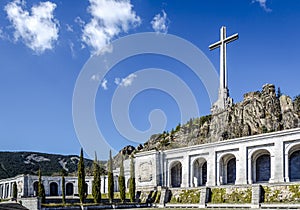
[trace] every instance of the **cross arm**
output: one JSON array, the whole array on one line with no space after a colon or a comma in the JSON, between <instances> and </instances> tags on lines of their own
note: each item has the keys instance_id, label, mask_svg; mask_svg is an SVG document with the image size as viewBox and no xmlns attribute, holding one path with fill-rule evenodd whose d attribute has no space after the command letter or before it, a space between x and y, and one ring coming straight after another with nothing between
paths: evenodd
<instances>
[{"instance_id":1,"label":"cross arm","mask_svg":"<svg viewBox=\"0 0 300 210\"><path fill-rule=\"evenodd\" d=\"M209 48L211 50L213 50L217 48L221 45L221 41L219 41L215 43L210 45Z\"/></svg>"},{"instance_id":2,"label":"cross arm","mask_svg":"<svg viewBox=\"0 0 300 210\"><path fill-rule=\"evenodd\" d=\"M225 39L224 42L227 43L237 40L239 37L238 33L235 34Z\"/></svg>"}]
</instances>

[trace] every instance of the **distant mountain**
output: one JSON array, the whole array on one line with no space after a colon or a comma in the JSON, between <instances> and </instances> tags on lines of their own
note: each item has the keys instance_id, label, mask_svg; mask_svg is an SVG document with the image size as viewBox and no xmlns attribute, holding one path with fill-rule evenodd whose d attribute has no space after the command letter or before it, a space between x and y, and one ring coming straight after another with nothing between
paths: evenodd
<instances>
[{"instance_id":1,"label":"distant mountain","mask_svg":"<svg viewBox=\"0 0 300 210\"><path fill-rule=\"evenodd\" d=\"M75 155L65 155L51 154L32 152L0 152L0 179L6 178L13 177L20 174L37 174L40 167L43 175L59 175L63 170L70 175L75 175L77 171L77 166L79 159L79 157ZM90 174L92 166L93 161L85 158L85 163L87 174Z\"/></svg>"}]
</instances>

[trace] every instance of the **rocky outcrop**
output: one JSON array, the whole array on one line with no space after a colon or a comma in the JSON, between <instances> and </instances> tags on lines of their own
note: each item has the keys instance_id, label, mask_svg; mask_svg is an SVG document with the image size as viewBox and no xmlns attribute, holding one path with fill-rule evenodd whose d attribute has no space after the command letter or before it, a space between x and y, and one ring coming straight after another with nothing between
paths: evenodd
<instances>
[{"instance_id":1,"label":"rocky outcrop","mask_svg":"<svg viewBox=\"0 0 300 210\"><path fill-rule=\"evenodd\" d=\"M261 91L252 92L244 94L244 98L241 102L228 106L225 110L221 110L211 115L198 118L192 119L184 125L178 125L174 131L153 135L140 149L141 151L156 149L156 150L182 147L211 142L221 141L228 139L282 130L300 127L300 97L296 97L294 101L288 95L276 95L275 86L271 84L265 84Z\"/></svg>"}]
</instances>

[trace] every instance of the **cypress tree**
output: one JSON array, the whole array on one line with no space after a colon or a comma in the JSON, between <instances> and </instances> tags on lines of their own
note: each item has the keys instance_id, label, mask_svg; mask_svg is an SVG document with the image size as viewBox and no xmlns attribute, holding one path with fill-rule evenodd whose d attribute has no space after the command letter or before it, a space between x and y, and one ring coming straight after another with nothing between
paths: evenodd
<instances>
[{"instance_id":1,"label":"cypress tree","mask_svg":"<svg viewBox=\"0 0 300 210\"><path fill-rule=\"evenodd\" d=\"M95 152L95 159L93 163L93 178L92 192L95 204L96 203L100 203L101 201L101 181L100 166L98 160L97 162L97 157Z\"/></svg>"},{"instance_id":2,"label":"cypress tree","mask_svg":"<svg viewBox=\"0 0 300 210\"><path fill-rule=\"evenodd\" d=\"M114 185L113 168L113 163L111 149L109 154L108 169L108 197L110 202L112 203L114 198Z\"/></svg>"},{"instance_id":3,"label":"cypress tree","mask_svg":"<svg viewBox=\"0 0 300 210\"><path fill-rule=\"evenodd\" d=\"M17 185L15 181L13 184L13 198L16 199L17 199L17 192L18 194L17 189Z\"/></svg>"},{"instance_id":4,"label":"cypress tree","mask_svg":"<svg viewBox=\"0 0 300 210\"><path fill-rule=\"evenodd\" d=\"M45 203L45 191L44 186L42 182L42 176L41 171L39 168L38 174L39 178L38 183L38 197L42 198L41 199L41 202L44 203Z\"/></svg>"},{"instance_id":5,"label":"cypress tree","mask_svg":"<svg viewBox=\"0 0 300 210\"><path fill-rule=\"evenodd\" d=\"M62 176L62 203L65 204L66 203L65 196L65 178L63 173Z\"/></svg>"},{"instance_id":6,"label":"cypress tree","mask_svg":"<svg viewBox=\"0 0 300 210\"><path fill-rule=\"evenodd\" d=\"M135 187L136 189L135 182L135 171L134 164L133 155L131 156L130 165L130 174L129 185L129 189L130 201L133 202L135 201Z\"/></svg>"},{"instance_id":7,"label":"cypress tree","mask_svg":"<svg viewBox=\"0 0 300 210\"><path fill-rule=\"evenodd\" d=\"M120 172L118 179L119 184L120 198L123 203L125 202L125 182L124 169L123 156L121 156Z\"/></svg>"},{"instance_id":8,"label":"cypress tree","mask_svg":"<svg viewBox=\"0 0 300 210\"><path fill-rule=\"evenodd\" d=\"M80 158L78 165L78 191L81 204L84 202L85 196L85 170L83 154L83 150L81 147Z\"/></svg>"}]
</instances>

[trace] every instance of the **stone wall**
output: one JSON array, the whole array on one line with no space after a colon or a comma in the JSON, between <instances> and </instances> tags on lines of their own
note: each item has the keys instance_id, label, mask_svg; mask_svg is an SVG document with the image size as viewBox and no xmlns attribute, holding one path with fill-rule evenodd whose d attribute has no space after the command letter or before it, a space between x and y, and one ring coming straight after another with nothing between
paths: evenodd
<instances>
[{"instance_id":1,"label":"stone wall","mask_svg":"<svg viewBox=\"0 0 300 210\"><path fill-rule=\"evenodd\" d=\"M200 189L173 189L175 188L171 189L171 194L170 203L176 204L177 203L187 203L196 204L200 202Z\"/></svg>"},{"instance_id":2,"label":"stone wall","mask_svg":"<svg viewBox=\"0 0 300 210\"><path fill-rule=\"evenodd\" d=\"M215 188L211 189L211 202L214 203L251 203L252 197L252 191L251 187L229 187L223 188L219 187L221 188Z\"/></svg>"},{"instance_id":3,"label":"stone wall","mask_svg":"<svg viewBox=\"0 0 300 210\"><path fill-rule=\"evenodd\" d=\"M41 199L36 197L31 197L33 198L22 198L19 200L22 205L27 208L31 210L40 210L41 208Z\"/></svg>"},{"instance_id":4,"label":"stone wall","mask_svg":"<svg viewBox=\"0 0 300 210\"><path fill-rule=\"evenodd\" d=\"M283 185L267 186L263 186L263 193L264 203L300 203L300 184L294 184L290 185Z\"/></svg>"}]
</instances>

